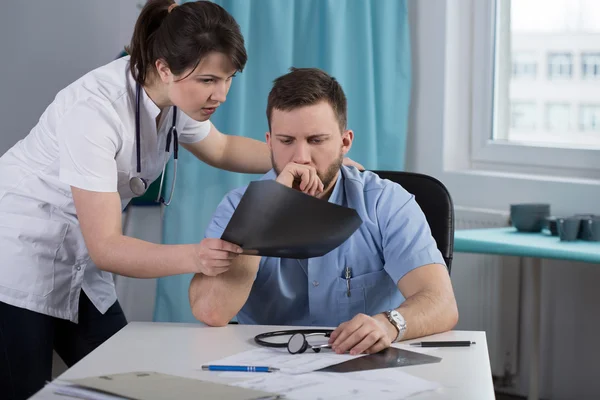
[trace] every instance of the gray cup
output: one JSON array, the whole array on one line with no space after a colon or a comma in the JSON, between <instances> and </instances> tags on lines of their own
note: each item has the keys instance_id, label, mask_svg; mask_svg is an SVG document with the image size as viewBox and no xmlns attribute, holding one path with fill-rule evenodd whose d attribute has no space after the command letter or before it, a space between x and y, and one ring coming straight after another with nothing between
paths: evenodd
<instances>
[{"instance_id":1,"label":"gray cup","mask_svg":"<svg viewBox=\"0 0 600 400\"><path fill-rule=\"evenodd\" d=\"M577 217L571 217L567 218L561 218L557 219L557 223L558 233L561 241L574 241L578 239L579 230L580 230L581 219Z\"/></svg>"},{"instance_id":2,"label":"gray cup","mask_svg":"<svg viewBox=\"0 0 600 400\"><path fill-rule=\"evenodd\" d=\"M510 216L512 224L518 231L525 232L540 232L546 223L545 218L550 216L550 204L532 203L523 203L519 204L510 204Z\"/></svg>"},{"instance_id":3,"label":"gray cup","mask_svg":"<svg viewBox=\"0 0 600 400\"><path fill-rule=\"evenodd\" d=\"M583 235L584 240L592 241L596 241L596 242L600 241L600 217L596 216L584 219L581 222L582 225L581 228Z\"/></svg>"}]
</instances>

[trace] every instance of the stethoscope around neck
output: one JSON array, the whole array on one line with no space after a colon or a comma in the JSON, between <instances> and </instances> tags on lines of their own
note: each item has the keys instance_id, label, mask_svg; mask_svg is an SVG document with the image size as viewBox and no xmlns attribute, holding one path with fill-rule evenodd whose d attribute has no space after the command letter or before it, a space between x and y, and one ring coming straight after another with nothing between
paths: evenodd
<instances>
[{"instance_id":1,"label":"stethoscope around neck","mask_svg":"<svg viewBox=\"0 0 600 400\"><path fill-rule=\"evenodd\" d=\"M137 82L136 87L135 124L136 134L136 162L137 166L136 170L138 175L130 178L129 183L130 190L137 196L141 196L145 193L149 186L148 181L140 177L141 169L141 143L140 120L140 99L141 85ZM173 140L174 170L169 197L167 202L162 196L162 191L166 167L168 159L164 163L162 171L160 184L156 202L168 206L171 202L173 196L177 174L178 148L178 136L176 127L177 107L173 105L173 114L172 125L167 133L165 150L168 154L170 150L171 140Z\"/></svg>"},{"instance_id":2,"label":"stethoscope around neck","mask_svg":"<svg viewBox=\"0 0 600 400\"><path fill-rule=\"evenodd\" d=\"M256 335L254 339L257 344L265 347L278 348L286 348L290 354L297 354L304 353L307 349L311 349L316 353L317 353L326 348L332 348L329 344L312 345L308 343L307 337L318 336L322 336L326 338L330 337L333 330L329 329L298 329L294 330L288 330L268 332ZM276 337L287 336L291 336L287 342L272 342L264 339Z\"/></svg>"}]
</instances>

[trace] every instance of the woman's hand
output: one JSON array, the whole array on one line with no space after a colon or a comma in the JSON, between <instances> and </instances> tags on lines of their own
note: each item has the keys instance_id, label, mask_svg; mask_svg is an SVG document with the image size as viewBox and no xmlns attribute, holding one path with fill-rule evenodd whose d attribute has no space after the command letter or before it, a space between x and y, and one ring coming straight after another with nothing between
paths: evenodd
<instances>
[{"instance_id":1,"label":"woman's hand","mask_svg":"<svg viewBox=\"0 0 600 400\"><path fill-rule=\"evenodd\" d=\"M359 163L347 157L346 156L343 160L343 165L347 166L351 166L355 167L360 171L364 171L365 169L365 167Z\"/></svg>"},{"instance_id":2,"label":"woman's hand","mask_svg":"<svg viewBox=\"0 0 600 400\"><path fill-rule=\"evenodd\" d=\"M242 253L242 249L238 246L229 242L220 239L206 238L201 241L200 243L195 245L194 252L196 256L195 260L197 271L198 272L208 276L215 276L225 272L229 269L233 260L240 254Z\"/></svg>"}]
</instances>

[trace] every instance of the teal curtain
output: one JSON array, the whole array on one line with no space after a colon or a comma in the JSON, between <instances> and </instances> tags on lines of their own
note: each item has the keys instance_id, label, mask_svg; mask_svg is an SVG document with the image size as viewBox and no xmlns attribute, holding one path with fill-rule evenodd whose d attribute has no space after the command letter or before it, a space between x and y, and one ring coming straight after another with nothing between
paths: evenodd
<instances>
[{"instance_id":1,"label":"teal curtain","mask_svg":"<svg viewBox=\"0 0 600 400\"><path fill-rule=\"evenodd\" d=\"M267 123L265 114L267 97L274 79L288 71L290 67L318 67L337 78L343 87L348 100L348 125L356 134L349 156L369 169L404 170L407 121L411 89L410 42L406 0L215 0L231 13L238 22L245 38L249 59L245 70L235 78L227 99L211 120L222 132L250 137L264 141ZM167 244L196 243L203 239L204 231L216 207L228 191L248 183L258 176L224 172L205 165L186 152L181 150L174 201L164 212L163 242ZM188 301L188 287L192 275L182 275L158 280L154 320L159 321L188 322L194 321Z\"/></svg>"}]
</instances>

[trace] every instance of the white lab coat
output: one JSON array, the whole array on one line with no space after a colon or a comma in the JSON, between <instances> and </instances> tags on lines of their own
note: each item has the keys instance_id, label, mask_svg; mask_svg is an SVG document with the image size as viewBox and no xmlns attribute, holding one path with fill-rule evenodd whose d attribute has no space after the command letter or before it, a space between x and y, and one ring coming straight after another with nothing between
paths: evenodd
<instances>
[{"instance_id":1,"label":"white lab coat","mask_svg":"<svg viewBox=\"0 0 600 400\"><path fill-rule=\"evenodd\" d=\"M135 128L135 82L129 71L129 57L125 57L90 72L61 91L28 135L0 158L0 301L9 304L48 315L77 322L79 293L82 288L100 312L104 313L117 299L112 274L99 270L90 259L77 219L70 186L101 192L119 192L123 209L134 195L129 188L129 178L136 175ZM141 176L151 182L159 176L164 163L171 154L165 153L165 139L172 120L172 109L163 115L157 133L155 120L160 111L142 89L141 104ZM179 111L177 121L180 143L191 143L201 140L207 136L211 126L210 121L198 122Z\"/></svg>"}]
</instances>

